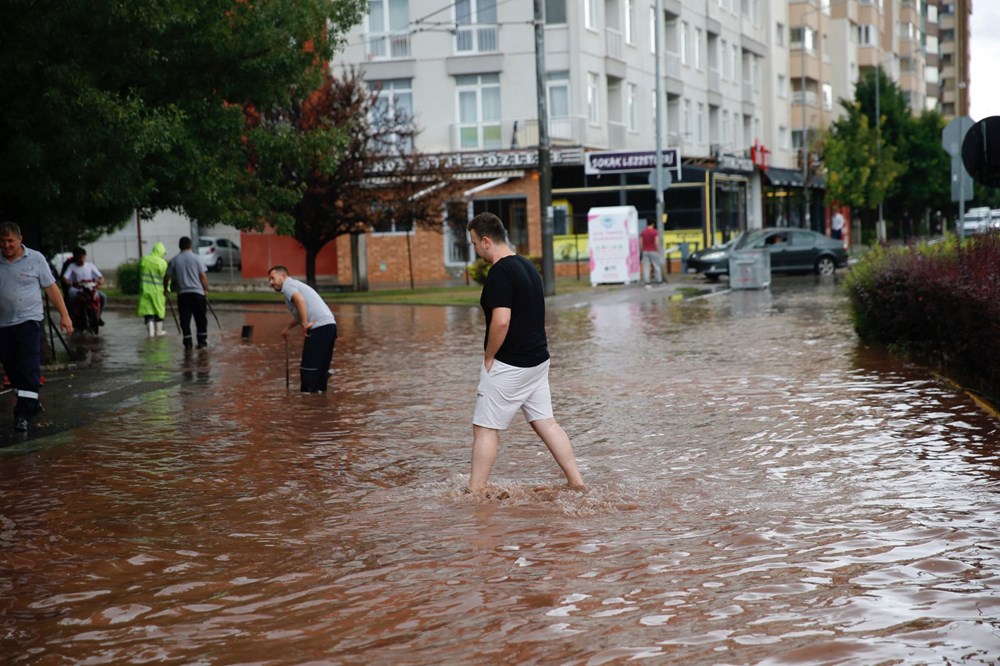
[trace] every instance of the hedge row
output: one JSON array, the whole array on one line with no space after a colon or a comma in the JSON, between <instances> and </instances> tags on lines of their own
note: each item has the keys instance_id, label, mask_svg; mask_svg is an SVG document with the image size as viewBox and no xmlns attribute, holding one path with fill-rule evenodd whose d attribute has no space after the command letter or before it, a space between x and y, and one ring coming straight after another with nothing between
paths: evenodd
<instances>
[{"instance_id":1,"label":"hedge row","mask_svg":"<svg viewBox=\"0 0 1000 666\"><path fill-rule=\"evenodd\" d=\"M961 244L955 236L937 244L900 248L873 247L848 273L846 283L855 330L863 342L888 347L903 353L938 362L944 372L980 390L995 404L1000 404L1000 232L971 237Z\"/></svg>"}]
</instances>

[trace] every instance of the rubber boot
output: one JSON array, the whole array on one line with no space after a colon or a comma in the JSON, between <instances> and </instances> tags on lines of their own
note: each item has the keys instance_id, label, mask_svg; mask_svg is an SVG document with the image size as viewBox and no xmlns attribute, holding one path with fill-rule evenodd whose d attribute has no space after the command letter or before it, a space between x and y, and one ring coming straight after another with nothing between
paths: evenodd
<instances>
[{"instance_id":1,"label":"rubber boot","mask_svg":"<svg viewBox=\"0 0 1000 666\"><path fill-rule=\"evenodd\" d=\"M166 334L164 327L164 321L156 321L156 336L165 336Z\"/></svg>"},{"instance_id":2,"label":"rubber boot","mask_svg":"<svg viewBox=\"0 0 1000 666\"><path fill-rule=\"evenodd\" d=\"M150 337L154 337L155 335L155 325L153 321L148 321L147 324L148 332L148 336Z\"/></svg>"}]
</instances>

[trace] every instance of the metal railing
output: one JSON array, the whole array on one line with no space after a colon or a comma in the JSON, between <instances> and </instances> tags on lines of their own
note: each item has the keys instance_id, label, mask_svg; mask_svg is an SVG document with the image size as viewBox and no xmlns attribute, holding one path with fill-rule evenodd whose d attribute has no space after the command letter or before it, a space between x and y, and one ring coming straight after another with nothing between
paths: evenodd
<instances>
[{"instance_id":1,"label":"metal railing","mask_svg":"<svg viewBox=\"0 0 1000 666\"><path fill-rule=\"evenodd\" d=\"M369 58L376 59L406 58L410 56L410 34L386 33L371 33L367 36L368 54Z\"/></svg>"},{"instance_id":2,"label":"metal railing","mask_svg":"<svg viewBox=\"0 0 1000 666\"><path fill-rule=\"evenodd\" d=\"M624 60L624 37L623 33L615 29L609 28L605 28L607 56L613 58L620 60Z\"/></svg>"},{"instance_id":3,"label":"metal railing","mask_svg":"<svg viewBox=\"0 0 1000 666\"><path fill-rule=\"evenodd\" d=\"M478 24L459 25L456 34L455 49L458 54L493 52L498 51L498 33L499 29L498 25Z\"/></svg>"}]
</instances>

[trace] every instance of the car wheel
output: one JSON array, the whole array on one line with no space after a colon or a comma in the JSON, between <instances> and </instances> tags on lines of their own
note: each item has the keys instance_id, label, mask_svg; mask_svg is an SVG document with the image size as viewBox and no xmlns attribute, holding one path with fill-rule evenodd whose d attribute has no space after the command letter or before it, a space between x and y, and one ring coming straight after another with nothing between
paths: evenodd
<instances>
[{"instance_id":1,"label":"car wheel","mask_svg":"<svg viewBox=\"0 0 1000 666\"><path fill-rule=\"evenodd\" d=\"M834 261L831 257L825 256L819 258L816 263L815 272L817 275L824 276L830 276L834 275L836 269L836 265Z\"/></svg>"}]
</instances>

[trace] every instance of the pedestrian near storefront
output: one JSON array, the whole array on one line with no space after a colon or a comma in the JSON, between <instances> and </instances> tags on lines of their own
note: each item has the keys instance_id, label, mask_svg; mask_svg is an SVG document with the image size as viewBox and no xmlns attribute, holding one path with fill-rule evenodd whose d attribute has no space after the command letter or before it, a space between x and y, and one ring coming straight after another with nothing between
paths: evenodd
<instances>
[{"instance_id":1,"label":"pedestrian near storefront","mask_svg":"<svg viewBox=\"0 0 1000 666\"><path fill-rule=\"evenodd\" d=\"M665 281L663 277L664 260L662 248L661 237L656 228L656 222L649 220L645 229L640 234L642 252L641 259L643 279L645 284L650 284L651 276L651 271L655 271L656 283L660 284Z\"/></svg>"},{"instance_id":2,"label":"pedestrian near storefront","mask_svg":"<svg viewBox=\"0 0 1000 666\"><path fill-rule=\"evenodd\" d=\"M845 218L840 208L836 208L831 220L831 238L837 240L842 240L844 234Z\"/></svg>"},{"instance_id":3,"label":"pedestrian near storefront","mask_svg":"<svg viewBox=\"0 0 1000 666\"><path fill-rule=\"evenodd\" d=\"M163 258L167 248L160 242L156 242L150 253L141 259L139 264L140 284L140 293L137 311L138 316L143 317L149 337L165 335L164 324L166 305L166 299L170 295L164 285L168 264Z\"/></svg>"},{"instance_id":4,"label":"pedestrian near storefront","mask_svg":"<svg viewBox=\"0 0 1000 666\"><path fill-rule=\"evenodd\" d=\"M300 393L323 393L327 390L330 367L337 337L337 327L335 317L320 295L310 286L289 276L287 268L279 265L271 268L268 272L270 286L276 291L282 294L293 319L281 334L286 338L295 326L301 326L304 336L304 341L300 365Z\"/></svg>"},{"instance_id":5,"label":"pedestrian near storefront","mask_svg":"<svg viewBox=\"0 0 1000 666\"><path fill-rule=\"evenodd\" d=\"M476 253L491 265L483 289L480 301L486 320L484 350L473 420L473 453L468 489L473 492L484 491L497 455L499 431L506 430L517 412L521 411L527 421L546 446L562 470L570 487L586 492L586 486L578 469L570 440L553 415L548 377L550 361L545 330L545 307L543 286L540 275L532 262L516 254L506 241L506 231L501 220L493 213L480 213L467 224Z\"/></svg>"},{"instance_id":6,"label":"pedestrian near storefront","mask_svg":"<svg viewBox=\"0 0 1000 666\"><path fill-rule=\"evenodd\" d=\"M194 318L197 334L197 345L199 349L207 347L207 303L208 281L202 261L192 250L192 240L188 237L182 237L179 242L180 253L169 261L164 281L164 289L169 291L171 280L175 281L178 293L178 306L183 345L185 349L192 349L191 319Z\"/></svg>"},{"instance_id":7,"label":"pedestrian near storefront","mask_svg":"<svg viewBox=\"0 0 1000 666\"><path fill-rule=\"evenodd\" d=\"M60 314L60 326L68 337L73 331L73 326L60 289L43 254L23 246L23 239L19 226L10 222L0 223L0 361L17 397L14 409L14 431L26 433L31 419L43 410L39 397L41 378L41 348L42 324L45 316L42 290Z\"/></svg>"}]
</instances>

